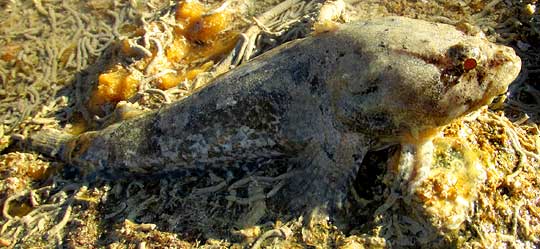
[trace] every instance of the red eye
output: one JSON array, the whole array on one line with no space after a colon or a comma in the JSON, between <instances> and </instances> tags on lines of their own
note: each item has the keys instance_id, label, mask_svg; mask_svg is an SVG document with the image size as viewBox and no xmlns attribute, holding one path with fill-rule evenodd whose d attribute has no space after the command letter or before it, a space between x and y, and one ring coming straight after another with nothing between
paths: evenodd
<instances>
[{"instance_id":1,"label":"red eye","mask_svg":"<svg viewBox=\"0 0 540 249\"><path fill-rule=\"evenodd\" d=\"M463 63L463 69L467 71L474 69L477 65L477 63L475 59L471 58L467 58Z\"/></svg>"}]
</instances>

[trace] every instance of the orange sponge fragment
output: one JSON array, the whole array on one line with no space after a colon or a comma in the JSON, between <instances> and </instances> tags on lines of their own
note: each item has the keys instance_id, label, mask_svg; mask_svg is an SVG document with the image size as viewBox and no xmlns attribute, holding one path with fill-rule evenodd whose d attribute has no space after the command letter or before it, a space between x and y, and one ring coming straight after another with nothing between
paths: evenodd
<instances>
[{"instance_id":1,"label":"orange sponge fragment","mask_svg":"<svg viewBox=\"0 0 540 249\"><path fill-rule=\"evenodd\" d=\"M131 97L136 93L140 81L133 77L129 71L121 66L117 65L111 70L98 76L98 85L92 96L90 100L90 109L94 111L98 110L99 106L105 103L114 103L118 102L122 100L126 100Z\"/></svg>"}]
</instances>

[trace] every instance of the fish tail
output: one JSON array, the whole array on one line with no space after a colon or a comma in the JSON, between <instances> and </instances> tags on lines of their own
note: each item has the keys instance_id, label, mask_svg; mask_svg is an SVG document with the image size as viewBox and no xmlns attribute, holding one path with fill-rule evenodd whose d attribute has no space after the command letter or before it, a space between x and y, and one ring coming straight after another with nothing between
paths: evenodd
<instances>
[{"instance_id":1,"label":"fish tail","mask_svg":"<svg viewBox=\"0 0 540 249\"><path fill-rule=\"evenodd\" d=\"M32 151L38 152L44 155L51 157L58 158L63 160L65 147L72 141L73 141L76 136L68 134L59 130L47 128L37 132L29 137L26 142L26 148Z\"/></svg>"}]
</instances>

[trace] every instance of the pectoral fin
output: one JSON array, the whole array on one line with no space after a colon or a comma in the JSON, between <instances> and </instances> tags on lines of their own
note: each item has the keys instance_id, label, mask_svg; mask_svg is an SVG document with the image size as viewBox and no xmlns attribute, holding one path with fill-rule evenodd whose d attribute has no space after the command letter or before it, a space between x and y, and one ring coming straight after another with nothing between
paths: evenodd
<instances>
[{"instance_id":1,"label":"pectoral fin","mask_svg":"<svg viewBox=\"0 0 540 249\"><path fill-rule=\"evenodd\" d=\"M283 198L280 203L286 203L287 213L301 213L309 217L321 217L326 215L326 218L343 209L345 205L346 198L349 193L349 187L357 173L362 160L367 151L368 146L364 138L356 134L343 134L339 140L339 144L333 147L314 141L309 144L297 159L300 172L297 177L291 178L286 188L284 188L279 198ZM313 212L318 213L313 216Z\"/></svg>"}]
</instances>

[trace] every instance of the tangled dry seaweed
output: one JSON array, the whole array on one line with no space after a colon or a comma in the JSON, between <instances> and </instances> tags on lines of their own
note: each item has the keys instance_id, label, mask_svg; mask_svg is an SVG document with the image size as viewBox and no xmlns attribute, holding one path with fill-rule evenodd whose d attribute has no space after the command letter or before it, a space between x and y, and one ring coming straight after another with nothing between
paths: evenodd
<instances>
[{"instance_id":1,"label":"tangled dry seaweed","mask_svg":"<svg viewBox=\"0 0 540 249\"><path fill-rule=\"evenodd\" d=\"M121 34L120 28L124 25L137 22L143 8L124 1L90 1L86 3L77 1L3 1L2 28L1 34L2 58L0 62L0 71L2 86L0 108L2 114L1 135L1 148L5 148L9 142L9 135L18 133L24 136L30 131L44 125L52 125L66 121L79 106L69 105L65 91L72 91L71 86L77 74L95 61ZM84 94L75 91L75 96ZM79 82L79 84L88 84L88 82Z\"/></svg>"},{"instance_id":2,"label":"tangled dry seaweed","mask_svg":"<svg viewBox=\"0 0 540 249\"><path fill-rule=\"evenodd\" d=\"M441 244L445 240L454 241L459 248L475 247L488 248L495 247L532 248L539 240L540 228L538 224L540 217L537 212L539 163L540 155L538 144L540 131L535 123L520 127L503 116L484 109L478 113L454 122L445 128L442 134L434 140L436 150L430 170L412 193L403 189L403 180L398 176L391 176L399 172L390 172L391 188L385 203L375 212L380 216L374 221L380 225L379 237L394 238L394 245L403 246L415 245L415 238L423 244L427 242L436 244L437 239ZM397 218L387 213L398 213ZM413 240L412 234L417 235ZM437 234L443 237L437 238Z\"/></svg>"},{"instance_id":3,"label":"tangled dry seaweed","mask_svg":"<svg viewBox=\"0 0 540 249\"><path fill-rule=\"evenodd\" d=\"M435 142L436 152L431 176L426 178L414 192L405 192L391 166L397 162L389 150L364 162L365 174L378 176L371 183L357 184L348 204L355 221L349 232L341 230L326 221L305 226L301 217L284 217L272 212L265 202L265 197L279 190L281 180L294 174L285 166L274 172L256 172L250 177L227 182L216 174L201 178L192 177L178 182L176 176L160 176L160 181L149 181L143 177L115 180L96 178L91 183L78 178L77 172L56 162L48 162L31 154L9 153L0 157L2 212L0 243L6 246L49 246L62 244L71 248L91 245L121 248L172 246L180 248L203 247L301 248L307 246L353 248L357 247L456 246L461 248L492 247L532 248L540 243L539 177L540 133L538 129L540 94L535 80L540 73L540 52L538 48L540 15L530 9L537 1L465 0L459 1L347 1L348 5L330 18L360 18L380 15L397 14L460 25L464 20L479 27L491 39L515 46L525 65L521 77L512 85L508 96L492 107L506 112L485 111L450 124ZM144 43L130 43L135 50L156 60L152 49L166 48L169 40L166 30L172 22L166 14L175 1L75 1L2 1L0 44L4 49L0 55L1 99L0 149L4 149L10 142L44 126L62 126L81 113L85 121L97 121L106 125L125 116L187 96L194 87L182 86L165 90L142 86L144 98L114 106L101 119L85 112L85 104L99 73L114 55L112 46L123 38L139 39L133 27L148 27L152 21L160 22L160 32L148 30L143 37ZM258 16L244 22L245 30L233 52L214 67L214 74L200 80L206 80L259 54L286 41L307 35L316 19L320 5L314 1L287 0L278 5L275 1L264 1L258 12L248 8L249 15ZM478 177L468 178L476 187L450 175L462 176L464 168L479 171ZM166 72L151 71L141 73L146 84ZM277 5L271 11L262 14L262 8ZM209 1L209 5L228 6L222 2ZM231 231L224 228L232 226L239 228Z\"/></svg>"}]
</instances>

